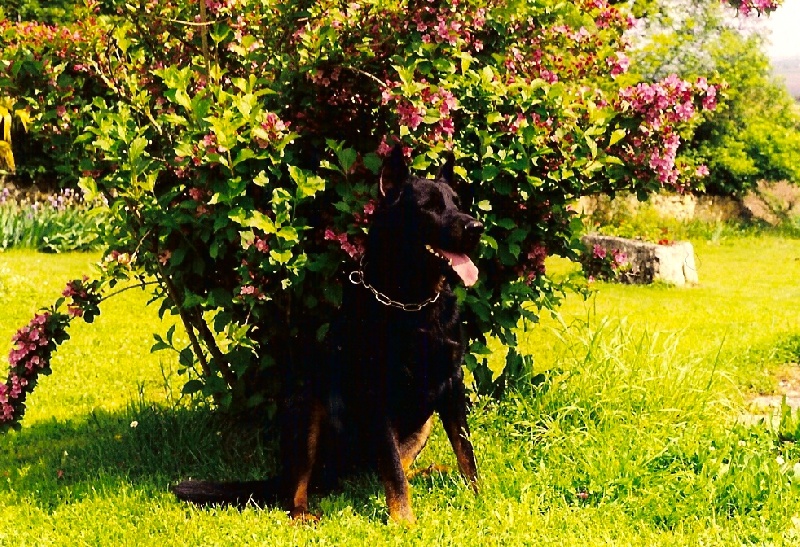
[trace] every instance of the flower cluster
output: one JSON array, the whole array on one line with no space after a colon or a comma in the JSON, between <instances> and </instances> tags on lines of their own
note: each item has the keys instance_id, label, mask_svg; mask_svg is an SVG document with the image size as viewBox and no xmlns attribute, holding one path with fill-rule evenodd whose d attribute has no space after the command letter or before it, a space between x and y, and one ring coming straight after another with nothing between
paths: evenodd
<instances>
[{"instance_id":1,"label":"flower cluster","mask_svg":"<svg viewBox=\"0 0 800 547\"><path fill-rule=\"evenodd\" d=\"M586 275L590 281L598 280L615 280L631 270L631 264L627 254L617 249L610 250L600 245L595 244L589 253L584 254L581 261Z\"/></svg>"},{"instance_id":2,"label":"flower cluster","mask_svg":"<svg viewBox=\"0 0 800 547\"><path fill-rule=\"evenodd\" d=\"M35 388L39 374L49 374L51 358L58 345L70 338L66 331L72 317L81 317L89 323L99 312L98 306L100 299L98 281L90 282L85 278L69 282L63 292L65 298L59 299L53 307L36 314L28 324L17 331L12 339L14 346L8 355L9 370L5 384L0 384L0 432L19 427L19 423L24 414L26 397ZM58 311L65 300L69 299L67 315Z\"/></svg>"},{"instance_id":3,"label":"flower cluster","mask_svg":"<svg viewBox=\"0 0 800 547\"><path fill-rule=\"evenodd\" d=\"M253 129L253 138L260 148L267 148L273 142L281 138L289 128L290 122L285 122L280 119L276 113L268 112L264 114L264 119L261 124Z\"/></svg>"},{"instance_id":4,"label":"flower cluster","mask_svg":"<svg viewBox=\"0 0 800 547\"><path fill-rule=\"evenodd\" d=\"M692 119L699 109L708 111L716 109L718 86L711 84L704 78L700 78L693 84L672 74L660 82L649 83L645 82L620 90L617 108L622 112L632 112L640 116L640 124L626 144L628 148L620 153L621 157L635 165L647 166L661 184L671 186L680 190L680 170L676 165L677 153L681 143L680 137L675 131L675 127Z\"/></svg>"},{"instance_id":5,"label":"flower cluster","mask_svg":"<svg viewBox=\"0 0 800 547\"><path fill-rule=\"evenodd\" d=\"M421 34L421 42L428 44L445 44L453 46L463 43L470 49L476 52L483 51L483 43L478 37L486 22L486 8L482 7L472 11L468 9L453 9L458 3L446 4L439 6L431 2L427 4L421 3L411 15L411 20L403 23L406 28L412 27Z\"/></svg>"},{"instance_id":6,"label":"flower cluster","mask_svg":"<svg viewBox=\"0 0 800 547\"><path fill-rule=\"evenodd\" d=\"M690 120L696 112L695 97L700 95L703 110L712 110L716 107L717 87L708 83L705 78L700 78L693 84L680 78L676 75L672 74L660 82L650 83L645 82L620 90L619 97L622 110L631 110L641 115L643 119L642 128L645 132L657 131L666 126L672 125Z\"/></svg>"},{"instance_id":7,"label":"flower cluster","mask_svg":"<svg viewBox=\"0 0 800 547\"><path fill-rule=\"evenodd\" d=\"M65 328L69 320L65 315L48 312L43 312L35 316L28 325L19 330L13 337L15 345L8 356L10 367L5 384L0 384L0 432L16 426L24 413L27 394L32 390L40 373L49 371L50 357L59 341L66 338Z\"/></svg>"},{"instance_id":8,"label":"flower cluster","mask_svg":"<svg viewBox=\"0 0 800 547\"><path fill-rule=\"evenodd\" d=\"M243 243L244 249L248 249L253 246L258 252L265 254L269 252L269 245L265 237L261 237L257 235L253 235L252 239L246 239Z\"/></svg>"},{"instance_id":9,"label":"flower cluster","mask_svg":"<svg viewBox=\"0 0 800 547\"><path fill-rule=\"evenodd\" d=\"M741 14L745 16L768 14L774 11L782 4L782 0L723 0L738 11Z\"/></svg>"},{"instance_id":10,"label":"flower cluster","mask_svg":"<svg viewBox=\"0 0 800 547\"><path fill-rule=\"evenodd\" d=\"M363 238L353 235L352 242L347 232L336 233L333 229L329 228L325 230L324 237L325 240L338 242L340 248L352 258L352 259L357 260L364 254L364 243Z\"/></svg>"},{"instance_id":11,"label":"flower cluster","mask_svg":"<svg viewBox=\"0 0 800 547\"><path fill-rule=\"evenodd\" d=\"M91 323L99 313L99 305L101 298L99 291L99 281L89 281L89 277L85 276L82 279L70 281L62 292L62 296L70 300L67 306L68 316L75 317L82 317L87 323Z\"/></svg>"},{"instance_id":12,"label":"flower cluster","mask_svg":"<svg viewBox=\"0 0 800 547\"><path fill-rule=\"evenodd\" d=\"M428 123L432 125L429 137L432 142L452 139L455 129L452 113L458 108L458 101L452 92L444 88L431 85L423 81L424 86L417 97L409 97L404 94L398 83L387 83L382 93L382 103L386 104L392 101L397 103L396 107L400 125L415 131L422 123Z\"/></svg>"}]
</instances>

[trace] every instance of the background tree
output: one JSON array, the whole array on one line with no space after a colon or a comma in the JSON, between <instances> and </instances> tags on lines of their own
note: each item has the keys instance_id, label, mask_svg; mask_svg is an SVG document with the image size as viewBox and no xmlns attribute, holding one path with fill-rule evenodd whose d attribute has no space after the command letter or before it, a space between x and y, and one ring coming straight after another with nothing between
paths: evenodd
<instances>
[{"instance_id":1,"label":"background tree","mask_svg":"<svg viewBox=\"0 0 800 547\"><path fill-rule=\"evenodd\" d=\"M715 194L739 195L754 187L761 180L800 180L800 111L783 84L773 77L769 60L764 52L763 38L752 24L732 16L733 11L717 3L698 3L682 0L671 0L648 4L648 18L642 21L634 34L633 66L643 80L657 80L671 73L690 79L700 75L724 82L717 109L705 113L684 130L678 161L687 168L707 166L709 173L695 189Z\"/></svg>"}]
</instances>

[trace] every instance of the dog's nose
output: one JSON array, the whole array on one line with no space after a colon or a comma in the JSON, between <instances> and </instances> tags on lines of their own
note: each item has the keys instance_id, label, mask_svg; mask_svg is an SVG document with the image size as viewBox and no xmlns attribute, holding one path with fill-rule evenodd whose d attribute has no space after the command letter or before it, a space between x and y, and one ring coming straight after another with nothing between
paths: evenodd
<instances>
[{"instance_id":1,"label":"dog's nose","mask_svg":"<svg viewBox=\"0 0 800 547\"><path fill-rule=\"evenodd\" d=\"M474 236L478 236L482 233L484 229L484 225L480 222L476 220L472 220L467 223L465 227L466 233Z\"/></svg>"}]
</instances>

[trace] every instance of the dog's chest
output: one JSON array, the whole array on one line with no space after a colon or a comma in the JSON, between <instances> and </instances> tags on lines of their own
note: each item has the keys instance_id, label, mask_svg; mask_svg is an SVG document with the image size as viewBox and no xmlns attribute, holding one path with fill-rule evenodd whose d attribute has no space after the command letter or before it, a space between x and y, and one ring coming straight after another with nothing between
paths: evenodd
<instances>
[{"instance_id":1,"label":"dog's chest","mask_svg":"<svg viewBox=\"0 0 800 547\"><path fill-rule=\"evenodd\" d=\"M334 365L341 376L343 393L347 399L379 406L387 410L398 408L402 411L411 404L423 407L433 407L441 393L460 377L463 347L455 302L450 296L445 296L440 303L422 311L410 312L388 308L376 302L358 298L343 310L339 326L333 338Z\"/></svg>"}]
</instances>

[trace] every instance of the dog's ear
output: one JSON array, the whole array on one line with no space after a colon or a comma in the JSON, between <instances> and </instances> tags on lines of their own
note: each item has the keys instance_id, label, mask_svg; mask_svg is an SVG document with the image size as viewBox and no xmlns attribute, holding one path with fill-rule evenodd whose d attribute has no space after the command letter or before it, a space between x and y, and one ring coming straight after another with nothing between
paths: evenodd
<instances>
[{"instance_id":1,"label":"dog's ear","mask_svg":"<svg viewBox=\"0 0 800 547\"><path fill-rule=\"evenodd\" d=\"M461 203L461 209L465 211L469 211L474 201L475 195L475 189L473 185L463 181L458 182L455 180L454 171L455 158L453 152L447 152L445 156L446 160L444 164L441 168L437 177L437 180L447 183L450 187L454 189L459 196Z\"/></svg>"},{"instance_id":2,"label":"dog's ear","mask_svg":"<svg viewBox=\"0 0 800 547\"><path fill-rule=\"evenodd\" d=\"M390 154L385 160L381 170L380 179L380 194L384 197L401 187L410 175L406 164L402 145L398 143L393 148Z\"/></svg>"},{"instance_id":3,"label":"dog's ear","mask_svg":"<svg viewBox=\"0 0 800 547\"><path fill-rule=\"evenodd\" d=\"M443 181L455 189L454 180L454 171L455 157L452 152L448 152L444 155L446 160L444 164L441 168L437 176L437 180Z\"/></svg>"}]
</instances>

